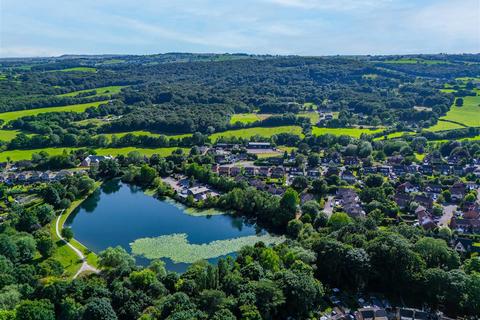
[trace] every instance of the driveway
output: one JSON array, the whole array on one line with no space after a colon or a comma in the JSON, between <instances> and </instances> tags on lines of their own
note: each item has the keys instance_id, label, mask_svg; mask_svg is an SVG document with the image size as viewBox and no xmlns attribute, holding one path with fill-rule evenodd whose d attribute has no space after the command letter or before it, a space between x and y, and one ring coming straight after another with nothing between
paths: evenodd
<instances>
[{"instance_id":1,"label":"driveway","mask_svg":"<svg viewBox=\"0 0 480 320\"><path fill-rule=\"evenodd\" d=\"M326 213L327 217L329 217L329 219L333 212L334 202L334 198L333 196L329 196L326 201L325 204L323 211Z\"/></svg>"},{"instance_id":2,"label":"driveway","mask_svg":"<svg viewBox=\"0 0 480 320\"><path fill-rule=\"evenodd\" d=\"M457 208L457 205L445 205L447 206L442 206L443 208L443 214L439 220L438 225L441 227L448 227L452 217L454 216L452 215L456 212Z\"/></svg>"}]
</instances>

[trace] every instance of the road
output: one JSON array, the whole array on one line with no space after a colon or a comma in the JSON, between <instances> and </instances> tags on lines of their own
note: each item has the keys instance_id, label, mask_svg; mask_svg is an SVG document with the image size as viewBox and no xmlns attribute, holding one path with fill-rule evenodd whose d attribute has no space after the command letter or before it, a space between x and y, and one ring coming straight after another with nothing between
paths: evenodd
<instances>
[{"instance_id":1,"label":"road","mask_svg":"<svg viewBox=\"0 0 480 320\"><path fill-rule=\"evenodd\" d=\"M448 227L451 219L456 211L457 210L457 206L455 205L446 205L448 206L443 206L443 212L444 212L442 216L439 220L438 225L441 227Z\"/></svg>"},{"instance_id":2,"label":"road","mask_svg":"<svg viewBox=\"0 0 480 320\"><path fill-rule=\"evenodd\" d=\"M334 198L333 196L329 196L327 199L327 201L325 203L323 211L326 213L327 217L331 218L329 217L331 216L333 212L334 202Z\"/></svg>"},{"instance_id":3,"label":"road","mask_svg":"<svg viewBox=\"0 0 480 320\"><path fill-rule=\"evenodd\" d=\"M82 265L75 275L73 276L74 280L76 278L82 273L86 271L90 271L95 273L99 273L101 271L88 264L86 258L82 252L64 239L61 235L60 231L59 230L59 224L61 216L62 215L59 215L56 221L56 231L57 237L59 237L65 244L71 248L82 261Z\"/></svg>"}]
</instances>

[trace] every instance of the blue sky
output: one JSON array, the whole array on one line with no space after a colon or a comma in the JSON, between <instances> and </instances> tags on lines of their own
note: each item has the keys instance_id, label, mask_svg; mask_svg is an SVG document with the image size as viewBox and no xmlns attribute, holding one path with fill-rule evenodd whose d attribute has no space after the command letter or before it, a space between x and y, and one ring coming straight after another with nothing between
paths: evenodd
<instances>
[{"instance_id":1,"label":"blue sky","mask_svg":"<svg viewBox=\"0 0 480 320\"><path fill-rule=\"evenodd\" d=\"M170 52L240 52L264 54L332 55L337 54L383 54L480 52L480 0L232 0L139 0L133 1L115 0L0 0L0 57L23 56L48 56L66 54L146 54Z\"/></svg>"}]
</instances>

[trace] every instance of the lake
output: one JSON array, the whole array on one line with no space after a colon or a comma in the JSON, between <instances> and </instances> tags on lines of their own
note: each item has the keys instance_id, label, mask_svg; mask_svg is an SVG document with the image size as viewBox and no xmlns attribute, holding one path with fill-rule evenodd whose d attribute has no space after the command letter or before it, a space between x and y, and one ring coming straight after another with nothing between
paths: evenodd
<instances>
[{"instance_id":1,"label":"lake","mask_svg":"<svg viewBox=\"0 0 480 320\"><path fill-rule=\"evenodd\" d=\"M110 247L120 246L132 253L130 244L139 239L175 236L177 234L185 235L192 252L199 251L194 248L209 248L205 246L201 247L197 245L207 245L218 240L239 239L249 239L256 235L263 237L266 233L244 219L227 214L202 215L202 214L188 214L185 208L170 200L160 200L145 194L139 187L123 183L118 180L112 180L103 184L101 188L88 197L67 219L66 224L72 228L75 238L96 253ZM163 255L162 259L166 264L168 270L183 272L189 264ZM150 261L142 256L136 256L137 263L145 265ZM226 249L221 240L220 247L229 254L234 254ZM156 247L149 249L167 249L163 244L162 248ZM206 259L212 262L220 257Z\"/></svg>"}]
</instances>

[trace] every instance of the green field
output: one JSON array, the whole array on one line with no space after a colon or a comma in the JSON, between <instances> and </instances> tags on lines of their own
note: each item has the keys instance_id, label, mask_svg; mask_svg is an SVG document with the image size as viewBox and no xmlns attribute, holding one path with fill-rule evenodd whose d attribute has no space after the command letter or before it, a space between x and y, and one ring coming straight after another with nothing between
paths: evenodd
<instances>
[{"instance_id":1,"label":"green field","mask_svg":"<svg viewBox=\"0 0 480 320\"><path fill-rule=\"evenodd\" d=\"M111 141L112 137L115 136L118 138L120 138L128 134L132 134L136 136L145 136L158 137L162 135L162 134L158 133L154 133L147 131L131 131L129 132L113 133L103 134L101 134L105 136ZM190 137L193 135L191 134L185 134L173 135L163 134L171 139L181 139L186 137Z\"/></svg>"},{"instance_id":2,"label":"green field","mask_svg":"<svg viewBox=\"0 0 480 320\"><path fill-rule=\"evenodd\" d=\"M400 138L404 136L414 135L416 133L404 131L399 131L401 132L397 132L391 133L386 135L386 140L387 139L391 139ZM373 139L376 141L380 140L384 140L385 138L384 136L383 136Z\"/></svg>"},{"instance_id":3,"label":"green field","mask_svg":"<svg viewBox=\"0 0 480 320\"><path fill-rule=\"evenodd\" d=\"M447 112L446 116L439 119L452 121L457 122L466 126L473 127L480 127L480 96L467 96L463 98L464 101L463 106L459 107L453 105L449 111Z\"/></svg>"},{"instance_id":4,"label":"green field","mask_svg":"<svg viewBox=\"0 0 480 320\"><path fill-rule=\"evenodd\" d=\"M84 112L87 108L92 107L96 107L100 105L108 102L108 100L100 101L88 103L71 105L55 107L41 108L24 110L8 112L4 113L0 113L0 120L5 120L3 121L8 122L22 117L35 115L43 113L54 112Z\"/></svg>"},{"instance_id":5,"label":"green field","mask_svg":"<svg viewBox=\"0 0 480 320\"><path fill-rule=\"evenodd\" d=\"M33 154L43 151L47 152L50 156L55 155L59 155L63 154L64 150L69 151L78 149L80 148L44 148L40 149L16 150L11 150L5 151L0 153L0 161L7 161L7 158L10 158L10 161L30 160ZM125 155L132 151L137 151L146 156L150 156L153 154L158 154L165 157L171 154L171 153L178 148L173 147L165 148L146 148L127 147L123 148L101 148L95 149L98 155L110 155L115 156L121 154ZM188 152L189 149L185 148L181 148Z\"/></svg>"},{"instance_id":6,"label":"green field","mask_svg":"<svg viewBox=\"0 0 480 320\"><path fill-rule=\"evenodd\" d=\"M355 138L360 138L362 134L375 134L384 131L384 129L380 128L381 129L355 128L331 128L313 127L312 130L312 134L315 135L323 135L327 134L338 135L346 135Z\"/></svg>"},{"instance_id":7,"label":"green field","mask_svg":"<svg viewBox=\"0 0 480 320\"><path fill-rule=\"evenodd\" d=\"M53 71L68 72L89 72L93 73L97 72L97 69L92 67L72 67L74 68L70 68L59 70L55 70Z\"/></svg>"},{"instance_id":8,"label":"green field","mask_svg":"<svg viewBox=\"0 0 480 320\"><path fill-rule=\"evenodd\" d=\"M82 93L96 91L96 93L88 96L88 97L101 96L111 96L111 95L119 93L124 86L107 86L109 87L104 87L91 89L75 91L68 93L57 95L60 97L73 97L77 95Z\"/></svg>"},{"instance_id":9,"label":"green field","mask_svg":"<svg viewBox=\"0 0 480 320\"><path fill-rule=\"evenodd\" d=\"M234 124L238 122L246 124L252 123L258 121L262 120L261 119L257 114L253 113L246 113L242 114L234 114L232 115L230 120L230 124Z\"/></svg>"},{"instance_id":10,"label":"green field","mask_svg":"<svg viewBox=\"0 0 480 320\"><path fill-rule=\"evenodd\" d=\"M465 128L465 127L459 124L445 121L438 121L435 125L426 129L428 131L437 132L439 131L443 131L452 130Z\"/></svg>"},{"instance_id":11,"label":"green field","mask_svg":"<svg viewBox=\"0 0 480 320\"><path fill-rule=\"evenodd\" d=\"M289 133L297 135L303 137L302 128L298 126L280 126L278 127L257 127L241 129L231 130L215 133L210 136L211 141L215 141L221 137L229 138L232 137L245 138L247 139L257 135L264 137L270 137L277 134L284 133Z\"/></svg>"},{"instance_id":12,"label":"green field","mask_svg":"<svg viewBox=\"0 0 480 320\"><path fill-rule=\"evenodd\" d=\"M12 140L21 132L18 130L1 130L0 128L0 141L5 141L7 142Z\"/></svg>"},{"instance_id":13,"label":"green field","mask_svg":"<svg viewBox=\"0 0 480 320\"><path fill-rule=\"evenodd\" d=\"M316 125L320 120L320 116L318 112L303 112L305 113L300 113L299 112L298 117L304 117L309 118L312 125Z\"/></svg>"}]
</instances>

